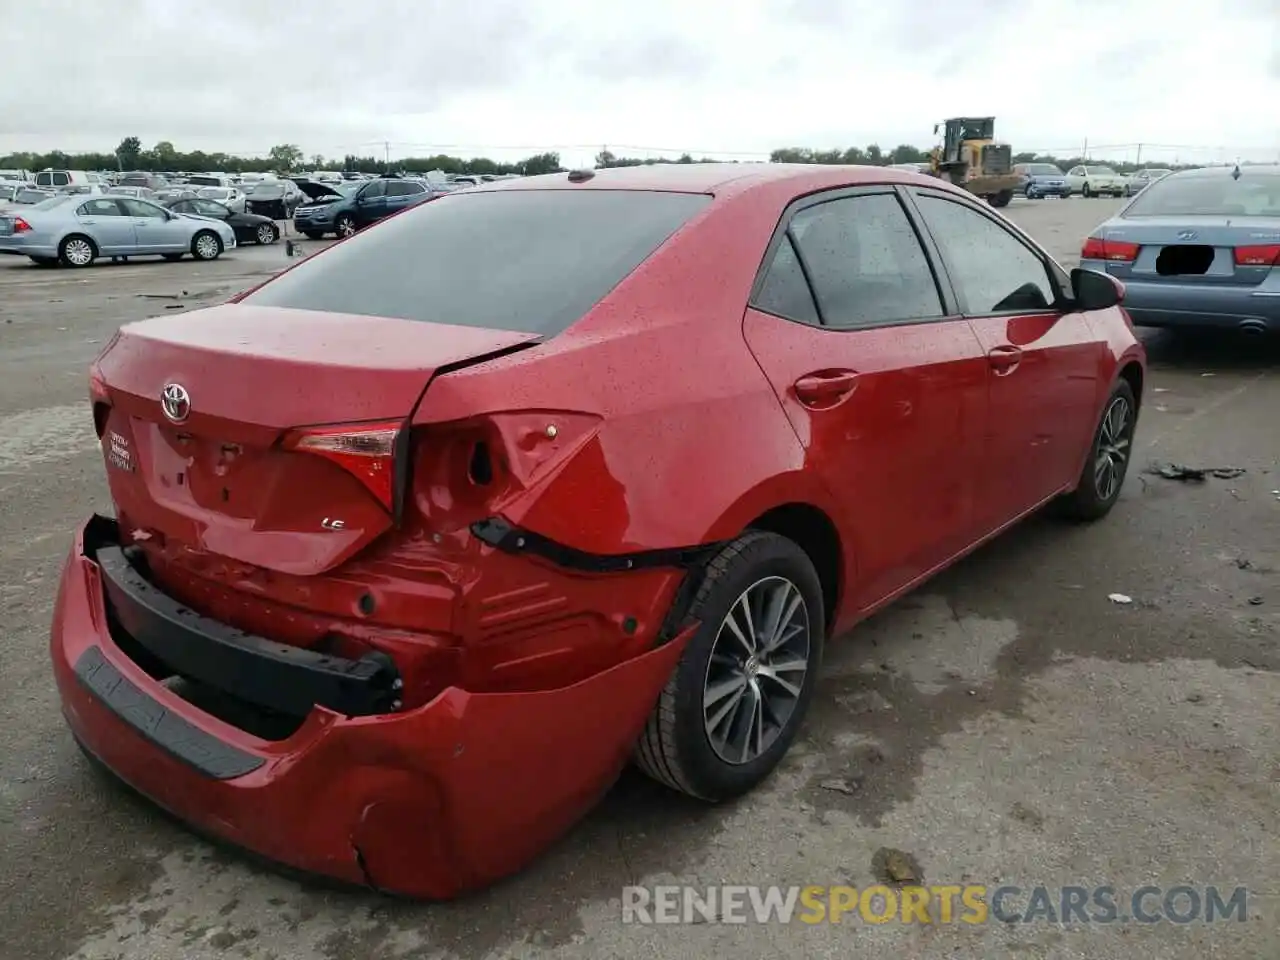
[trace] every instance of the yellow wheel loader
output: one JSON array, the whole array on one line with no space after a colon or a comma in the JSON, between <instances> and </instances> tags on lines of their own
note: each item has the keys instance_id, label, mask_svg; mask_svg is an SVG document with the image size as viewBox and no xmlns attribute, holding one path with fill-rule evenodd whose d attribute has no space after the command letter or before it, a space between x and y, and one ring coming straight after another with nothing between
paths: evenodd
<instances>
[{"instance_id":1,"label":"yellow wheel loader","mask_svg":"<svg viewBox=\"0 0 1280 960\"><path fill-rule=\"evenodd\" d=\"M935 135L942 131L942 143L931 152L930 173L987 200L994 207L1006 207L1023 179L1013 171L1011 146L994 141L994 117L952 118L934 126Z\"/></svg>"}]
</instances>

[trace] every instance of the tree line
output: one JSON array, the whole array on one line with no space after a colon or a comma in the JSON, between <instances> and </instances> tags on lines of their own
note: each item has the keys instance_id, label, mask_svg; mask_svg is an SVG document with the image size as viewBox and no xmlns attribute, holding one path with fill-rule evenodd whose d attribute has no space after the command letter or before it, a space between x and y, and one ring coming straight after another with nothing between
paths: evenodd
<instances>
[{"instance_id":1,"label":"tree line","mask_svg":"<svg viewBox=\"0 0 1280 960\"><path fill-rule=\"evenodd\" d=\"M317 154L308 157L296 144L275 145L264 157L246 157L224 152L180 151L168 140L145 149L137 136L125 137L114 151L71 153L57 150L46 153L20 152L0 157L0 169L66 169L168 172L223 171L233 173L264 172L288 173L303 170L333 170L374 173L390 170L420 173L433 170L454 174L514 174L533 175L564 171L559 153L540 153L516 162L503 162L485 158L463 158L446 155L401 158L390 161L373 156L345 155L340 161ZM903 143L887 151L875 143L864 147L820 150L796 147L775 149L769 156L770 162L879 165L928 162L931 151ZM605 147L595 157L595 168L604 168L670 163L714 162L714 158L683 155L676 159L617 156ZM1058 157L1024 152L1013 155L1014 162L1049 162L1065 170L1088 161L1080 157ZM1106 161L1119 172L1135 171L1141 164Z\"/></svg>"}]
</instances>

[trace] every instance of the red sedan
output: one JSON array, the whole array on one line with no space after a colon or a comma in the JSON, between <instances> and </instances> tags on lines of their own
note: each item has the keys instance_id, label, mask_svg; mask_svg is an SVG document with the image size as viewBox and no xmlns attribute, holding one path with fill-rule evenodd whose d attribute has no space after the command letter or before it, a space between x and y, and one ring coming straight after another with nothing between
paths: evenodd
<instances>
[{"instance_id":1,"label":"red sedan","mask_svg":"<svg viewBox=\"0 0 1280 960\"><path fill-rule=\"evenodd\" d=\"M486 185L410 210L307 260L229 304L124 326L92 367L91 396L116 518L93 516L78 532L61 580L50 641L68 725L88 754L197 829L290 866L409 895L448 898L518 869L570 826L606 791L629 759L669 786L712 802L743 793L766 777L792 744L813 696L824 642L1047 503L1079 519L1099 519L1116 503L1128 463L1146 363L1111 278L1063 270L1028 236L967 194L924 176L878 168L769 165L676 165L555 175Z\"/></svg>"}]
</instances>

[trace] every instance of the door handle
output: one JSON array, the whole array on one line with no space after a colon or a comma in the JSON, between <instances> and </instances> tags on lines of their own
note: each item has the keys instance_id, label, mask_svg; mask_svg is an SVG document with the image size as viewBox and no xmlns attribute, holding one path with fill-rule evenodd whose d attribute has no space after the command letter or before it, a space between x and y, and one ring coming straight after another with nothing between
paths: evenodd
<instances>
[{"instance_id":1,"label":"door handle","mask_svg":"<svg viewBox=\"0 0 1280 960\"><path fill-rule=\"evenodd\" d=\"M997 375L1006 375L1014 371L1020 363L1022 358L1022 351L1017 347L1010 345L996 346L988 352L987 356L990 366Z\"/></svg>"},{"instance_id":2,"label":"door handle","mask_svg":"<svg viewBox=\"0 0 1280 960\"><path fill-rule=\"evenodd\" d=\"M813 407L833 406L847 397L856 388L858 375L854 370L824 370L805 375L797 380L794 385L795 394L802 404Z\"/></svg>"}]
</instances>

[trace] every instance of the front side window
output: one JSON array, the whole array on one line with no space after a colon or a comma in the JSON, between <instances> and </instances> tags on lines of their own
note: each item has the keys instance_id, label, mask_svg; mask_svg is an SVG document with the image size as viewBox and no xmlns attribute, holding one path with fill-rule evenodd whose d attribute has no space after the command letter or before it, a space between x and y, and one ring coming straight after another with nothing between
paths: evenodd
<instances>
[{"instance_id":1,"label":"front side window","mask_svg":"<svg viewBox=\"0 0 1280 960\"><path fill-rule=\"evenodd\" d=\"M936 283L924 252L901 203L892 193L842 198L802 209L792 218L789 230L805 263L824 324L834 327L851 328L942 316L943 309Z\"/></svg>"},{"instance_id":2,"label":"front side window","mask_svg":"<svg viewBox=\"0 0 1280 960\"><path fill-rule=\"evenodd\" d=\"M167 214L162 208L147 202L131 198L122 198L116 201L122 205L128 216L155 219L167 219Z\"/></svg>"},{"instance_id":3,"label":"front side window","mask_svg":"<svg viewBox=\"0 0 1280 960\"><path fill-rule=\"evenodd\" d=\"M1006 312L1050 310L1056 299L1045 262L1021 240L990 218L961 202L922 193L917 202L929 230L948 262L948 272L967 313L975 316Z\"/></svg>"}]
</instances>

